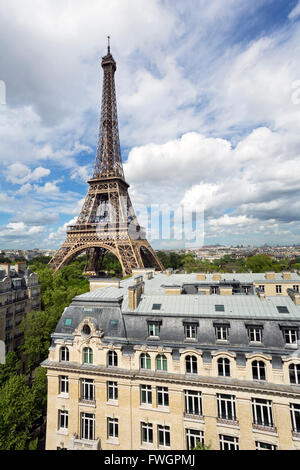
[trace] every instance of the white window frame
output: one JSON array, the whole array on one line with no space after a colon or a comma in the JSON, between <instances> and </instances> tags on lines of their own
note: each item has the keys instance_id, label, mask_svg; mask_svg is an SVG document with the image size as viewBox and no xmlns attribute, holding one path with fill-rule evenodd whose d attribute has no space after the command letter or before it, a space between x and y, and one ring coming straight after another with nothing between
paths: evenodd
<instances>
[{"instance_id":1,"label":"white window frame","mask_svg":"<svg viewBox=\"0 0 300 470\"><path fill-rule=\"evenodd\" d=\"M94 380L92 379L83 378L79 381L81 382L81 398L82 400L95 401L95 387Z\"/></svg>"},{"instance_id":2,"label":"white window frame","mask_svg":"<svg viewBox=\"0 0 300 470\"><path fill-rule=\"evenodd\" d=\"M64 410L59 410L59 429L68 429L68 419L69 415L68 411Z\"/></svg>"},{"instance_id":3,"label":"white window frame","mask_svg":"<svg viewBox=\"0 0 300 470\"><path fill-rule=\"evenodd\" d=\"M187 324L184 326L185 332L185 339L196 339L197 337L197 325L195 324Z\"/></svg>"},{"instance_id":4,"label":"white window frame","mask_svg":"<svg viewBox=\"0 0 300 470\"><path fill-rule=\"evenodd\" d=\"M119 420L116 418L112 418L108 417L107 420L107 433L108 439L118 439L119 437Z\"/></svg>"},{"instance_id":5,"label":"white window frame","mask_svg":"<svg viewBox=\"0 0 300 470\"><path fill-rule=\"evenodd\" d=\"M188 355L186 356L185 357L185 365L186 373L191 374L198 374L198 361L196 356L194 355ZM189 366L190 371L188 371L187 363Z\"/></svg>"},{"instance_id":6,"label":"white window frame","mask_svg":"<svg viewBox=\"0 0 300 470\"><path fill-rule=\"evenodd\" d=\"M186 433L186 440L187 450L193 450L196 446L198 441L199 442L202 444L204 444L204 432L201 430L189 429L187 428L185 429Z\"/></svg>"},{"instance_id":7,"label":"white window frame","mask_svg":"<svg viewBox=\"0 0 300 470\"><path fill-rule=\"evenodd\" d=\"M282 285L276 285L276 292L277 294L282 293Z\"/></svg>"},{"instance_id":8,"label":"white window frame","mask_svg":"<svg viewBox=\"0 0 300 470\"><path fill-rule=\"evenodd\" d=\"M217 394L218 416L219 419L224 419L230 421L235 421L237 420L236 413L236 397L233 395L221 394ZM225 417L223 414L223 406L225 409Z\"/></svg>"},{"instance_id":9,"label":"white window frame","mask_svg":"<svg viewBox=\"0 0 300 470\"><path fill-rule=\"evenodd\" d=\"M298 404L290 403L290 411L291 415L292 427L293 431L297 433L300 433L300 404ZM299 428L297 428L297 425L296 414L299 414Z\"/></svg>"},{"instance_id":10,"label":"white window frame","mask_svg":"<svg viewBox=\"0 0 300 470\"><path fill-rule=\"evenodd\" d=\"M253 423L256 425L267 427L274 427L274 424L272 408L272 401L263 399L252 398L252 403ZM260 424L258 421L258 416L260 416L262 421ZM266 410L267 417L267 421L265 421L265 412Z\"/></svg>"},{"instance_id":11,"label":"white window frame","mask_svg":"<svg viewBox=\"0 0 300 470\"><path fill-rule=\"evenodd\" d=\"M140 387L140 401L141 405L151 405L152 407L152 386L150 385L141 384ZM145 401L143 401L143 396L145 397Z\"/></svg>"},{"instance_id":12,"label":"white window frame","mask_svg":"<svg viewBox=\"0 0 300 470\"><path fill-rule=\"evenodd\" d=\"M283 328L283 334L284 340L286 345L297 345L298 339L298 331L295 327L295 329L291 328Z\"/></svg>"},{"instance_id":13,"label":"white window frame","mask_svg":"<svg viewBox=\"0 0 300 470\"><path fill-rule=\"evenodd\" d=\"M192 390L184 390L185 406L185 413L189 415L200 416L202 416L202 396L200 391Z\"/></svg>"},{"instance_id":14,"label":"white window frame","mask_svg":"<svg viewBox=\"0 0 300 470\"><path fill-rule=\"evenodd\" d=\"M253 360L251 364L252 372L252 376L253 380L261 380L266 381L267 376L266 371L266 364L264 361L258 360ZM254 375L253 370L255 369L256 370L257 378L254 377ZM262 370L264 371L262 375ZM262 365L263 363L263 367Z\"/></svg>"},{"instance_id":15,"label":"white window frame","mask_svg":"<svg viewBox=\"0 0 300 470\"><path fill-rule=\"evenodd\" d=\"M290 383L292 384L299 385L300 383L300 363L293 363L289 365L289 373ZM291 379L291 367L293 368L293 372L295 377L295 382L292 382Z\"/></svg>"},{"instance_id":16,"label":"white window frame","mask_svg":"<svg viewBox=\"0 0 300 470\"><path fill-rule=\"evenodd\" d=\"M144 444L153 444L153 424L151 423L141 422L141 443ZM144 439L145 436L145 441Z\"/></svg>"},{"instance_id":17,"label":"white window frame","mask_svg":"<svg viewBox=\"0 0 300 470\"><path fill-rule=\"evenodd\" d=\"M148 325L148 336L151 337L159 337L160 331L160 326L158 322L149 322Z\"/></svg>"},{"instance_id":18,"label":"white window frame","mask_svg":"<svg viewBox=\"0 0 300 470\"><path fill-rule=\"evenodd\" d=\"M219 341L228 341L229 333L229 327L221 325L217 325L216 327L215 325L215 332L216 340Z\"/></svg>"},{"instance_id":19,"label":"white window frame","mask_svg":"<svg viewBox=\"0 0 300 470\"><path fill-rule=\"evenodd\" d=\"M226 377L230 377L231 375L231 362L228 358L224 357L221 357L217 359L218 375L219 376ZM229 366L229 374L226 373L226 370ZM220 366L221 368L222 373L220 375Z\"/></svg>"},{"instance_id":20,"label":"white window frame","mask_svg":"<svg viewBox=\"0 0 300 470\"><path fill-rule=\"evenodd\" d=\"M69 391L69 380L68 376L62 375L60 375L59 378L59 394L66 395L68 395Z\"/></svg>"},{"instance_id":21,"label":"white window frame","mask_svg":"<svg viewBox=\"0 0 300 470\"><path fill-rule=\"evenodd\" d=\"M107 363L109 367L117 367L118 365L118 354L114 351L110 350L112 351L108 351L108 354Z\"/></svg>"},{"instance_id":22,"label":"white window frame","mask_svg":"<svg viewBox=\"0 0 300 470\"><path fill-rule=\"evenodd\" d=\"M63 362L69 362L69 351L68 347L64 346L63 345L60 349L60 361Z\"/></svg>"},{"instance_id":23,"label":"white window frame","mask_svg":"<svg viewBox=\"0 0 300 470\"><path fill-rule=\"evenodd\" d=\"M168 387L157 387L157 406L160 407L169 407L169 392ZM162 401L161 402L161 403L158 402Z\"/></svg>"},{"instance_id":24,"label":"white window frame","mask_svg":"<svg viewBox=\"0 0 300 470\"><path fill-rule=\"evenodd\" d=\"M81 439L88 440L92 441L95 440L95 416L94 414L88 413L83 412L82 414L81 412Z\"/></svg>"},{"instance_id":25,"label":"white window frame","mask_svg":"<svg viewBox=\"0 0 300 470\"><path fill-rule=\"evenodd\" d=\"M118 382L114 381L108 381L107 384L107 400L110 401L118 401ZM111 397L110 398L110 393L113 396Z\"/></svg>"},{"instance_id":26,"label":"white window frame","mask_svg":"<svg viewBox=\"0 0 300 470\"><path fill-rule=\"evenodd\" d=\"M159 447L170 447L170 426L168 426L158 425L158 431L157 429L158 435L158 443ZM161 438L162 436L162 440Z\"/></svg>"},{"instance_id":27,"label":"white window frame","mask_svg":"<svg viewBox=\"0 0 300 470\"><path fill-rule=\"evenodd\" d=\"M250 327L249 325L248 330L249 343L261 343L262 341L262 328L260 327Z\"/></svg>"},{"instance_id":28,"label":"white window frame","mask_svg":"<svg viewBox=\"0 0 300 470\"><path fill-rule=\"evenodd\" d=\"M231 436L225 435L219 435L220 449L221 450L239 450L239 442L238 437ZM226 449L226 447L227 446L230 448Z\"/></svg>"},{"instance_id":29,"label":"white window frame","mask_svg":"<svg viewBox=\"0 0 300 470\"><path fill-rule=\"evenodd\" d=\"M267 443L265 442L257 441L255 442L256 446L256 450L258 451L265 450L273 450L273 451L277 450L277 446L274 444Z\"/></svg>"}]
</instances>

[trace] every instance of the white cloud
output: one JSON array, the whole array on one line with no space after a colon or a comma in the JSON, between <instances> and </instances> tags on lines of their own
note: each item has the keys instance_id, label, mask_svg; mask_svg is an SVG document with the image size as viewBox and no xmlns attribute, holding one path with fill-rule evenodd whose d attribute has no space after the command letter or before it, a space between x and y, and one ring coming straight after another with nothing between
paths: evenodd
<instances>
[{"instance_id":1,"label":"white cloud","mask_svg":"<svg viewBox=\"0 0 300 470\"><path fill-rule=\"evenodd\" d=\"M292 10L288 16L290 19L294 19L300 15L300 0L298 3Z\"/></svg>"},{"instance_id":2,"label":"white cloud","mask_svg":"<svg viewBox=\"0 0 300 470\"><path fill-rule=\"evenodd\" d=\"M25 165L21 163L14 163L8 167L5 173L6 175L6 180L15 184L23 185L30 182L37 181L45 177L50 175L50 170L42 167L37 167L32 171Z\"/></svg>"}]
</instances>

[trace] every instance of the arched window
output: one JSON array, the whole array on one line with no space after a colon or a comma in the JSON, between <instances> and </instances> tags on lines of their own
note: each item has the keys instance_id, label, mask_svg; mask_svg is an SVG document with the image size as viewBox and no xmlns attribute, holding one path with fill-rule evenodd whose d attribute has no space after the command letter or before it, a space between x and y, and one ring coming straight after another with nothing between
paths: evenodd
<instances>
[{"instance_id":1,"label":"arched window","mask_svg":"<svg viewBox=\"0 0 300 470\"><path fill-rule=\"evenodd\" d=\"M93 350L90 348L87 347L83 349L83 362L88 364L92 364L93 362Z\"/></svg>"},{"instance_id":2,"label":"arched window","mask_svg":"<svg viewBox=\"0 0 300 470\"><path fill-rule=\"evenodd\" d=\"M156 369L158 370L162 370L167 371L167 359L165 355L157 355L156 358Z\"/></svg>"},{"instance_id":3,"label":"arched window","mask_svg":"<svg viewBox=\"0 0 300 470\"><path fill-rule=\"evenodd\" d=\"M151 359L149 354L147 353L142 353L140 357L140 368L145 369L151 369Z\"/></svg>"},{"instance_id":4,"label":"arched window","mask_svg":"<svg viewBox=\"0 0 300 470\"><path fill-rule=\"evenodd\" d=\"M108 354L108 366L118 367L118 356L116 352L114 351L109 351Z\"/></svg>"},{"instance_id":5,"label":"arched window","mask_svg":"<svg viewBox=\"0 0 300 470\"><path fill-rule=\"evenodd\" d=\"M197 357L193 355L187 355L185 359L186 369L186 373L195 374L199 373L198 372L197 363Z\"/></svg>"},{"instance_id":6,"label":"arched window","mask_svg":"<svg viewBox=\"0 0 300 470\"><path fill-rule=\"evenodd\" d=\"M217 362L218 366L218 375L221 376L230 376L230 360L227 358L226 358L222 357L224 358L219 358Z\"/></svg>"},{"instance_id":7,"label":"arched window","mask_svg":"<svg viewBox=\"0 0 300 470\"><path fill-rule=\"evenodd\" d=\"M252 362L252 372L253 380L266 380L266 366L264 362L255 360L255 361Z\"/></svg>"},{"instance_id":8,"label":"arched window","mask_svg":"<svg viewBox=\"0 0 300 470\"><path fill-rule=\"evenodd\" d=\"M60 361L63 361L68 362L69 360L69 349L66 347L64 346L60 348Z\"/></svg>"},{"instance_id":9,"label":"arched window","mask_svg":"<svg viewBox=\"0 0 300 470\"><path fill-rule=\"evenodd\" d=\"M289 366L289 371L290 383L293 384L300 384L300 364L296 364L294 363Z\"/></svg>"}]
</instances>

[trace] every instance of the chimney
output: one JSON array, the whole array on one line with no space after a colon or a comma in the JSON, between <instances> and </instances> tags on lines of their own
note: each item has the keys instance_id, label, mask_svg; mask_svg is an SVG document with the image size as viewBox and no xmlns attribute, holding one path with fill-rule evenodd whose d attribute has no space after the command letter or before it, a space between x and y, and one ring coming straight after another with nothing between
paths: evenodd
<instances>
[{"instance_id":1,"label":"chimney","mask_svg":"<svg viewBox=\"0 0 300 470\"><path fill-rule=\"evenodd\" d=\"M144 292L144 282L142 281L140 282L128 287L129 302L129 306L130 310L135 310L138 306L141 299L141 296ZM141 277L143 280L142 276Z\"/></svg>"},{"instance_id":2,"label":"chimney","mask_svg":"<svg viewBox=\"0 0 300 470\"><path fill-rule=\"evenodd\" d=\"M213 280L216 281L220 281L221 279L221 274L219 273L214 273L213 276Z\"/></svg>"},{"instance_id":3,"label":"chimney","mask_svg":"<svg viewBox=\"0 0 300 470\"><path fill-rule=\"evenodd\" d=\"M275 278L275 272L266 272L265 274L265 278L270 280L274 280Z\"/></svg>"},{"instance_id":4,"label":"chimney","mask_svg":"<svg viewBox=\"0 0 300 470\"><path fill-rule=\"evenodd\" d=\"M26 266L26 262L18 262L16 263L15 264L15 268L16 274L17 272L20 276L20 274L24 274L26 270L27 264Z\"/></svg>"},{"instance_id":5,"label":"chimney","mask_svg":"<svg viewBox=\"0 0 300 470\"><path fill-rule=\"evenodd\" d=\"M295 304L296 305L300 305L300 293L291 289L287 289L287 292L288 294Z\"/></svg>"},{"instance_id":6,"label":"chimney","mask_svg":"<svg viewBox=\"0 0 300 470\"><path fill-rule=\"evenodd\" d=\"M197 276L197 280L201 281L206 280L206 274L204 273L198 273Z\"/></svg>"},{"instance_id":7,"label":"chimney","mask_svg":"<svg viewBox=\"0 0 300 470\"><path fill-rule=\"evenodd\" d=\"M291 279L291 273L289 272L282 272L282 278L285 280Z\"/></svg>"},{"instance_id":8,"label":"chimney","mask_svg":"<svg viewBox=\"0 0 300 470\"><path fill-rule=\"evenodd\" d=\"M6 277L10 277L10 263L5 263L0 266L5 270L6 276Z\"/></svg>"},{"instance_id":9,"label":"chimney","mask_svg":"<svg viewBox=\"0 0 300 470\"><path fill-rule=\"evenodd\" d=\"M256 290L257 296L258 296L260 300L264 300L265 298L265 294L261 289L257 288Z\"/></svg>"},{"instance_id":10,"label":"chimney","mask_svg":"<svg viewBox=\"0 0 300 470\"><path fill-rule=\"evenodd\" d=\"M153 271L150 271L146 273L146 279L149 280L153 278Z\"/></svg>"},{"instance_id":11,"label":"chimney","mask_svg":"<svg viewBox=\"0 0 300 470\"><path fill-rule=\"evenodd\" d=\"M172 272L173 274L173 269L172 268L168 268L166 271L166 274L168 277L171 276Z\"/></svg>"}]
</instances>

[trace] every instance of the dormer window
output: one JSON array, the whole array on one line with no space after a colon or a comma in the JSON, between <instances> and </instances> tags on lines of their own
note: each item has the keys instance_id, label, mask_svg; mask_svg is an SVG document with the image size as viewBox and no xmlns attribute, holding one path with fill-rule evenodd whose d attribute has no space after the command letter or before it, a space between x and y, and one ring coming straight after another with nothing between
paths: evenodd
<instances>
[{"instance_id":1,"label":"dormer window","mask_svg":"<svg viewBox=\"0 0 300 470\"><path fill-rule=\"evenodd\" d=\"M69 361L69 349L67 347L63 346L62 348L61 346L60 353L60 361L67 362Z\"/></svg>"},{"instance_id":2,"label":"dormer window","mask_svg":"<svg viewBox=\"0 0 300 470\"><path fill-rule=\"evenodd\" d=\"M197 324L195 323L186 323L185 325L184 323L185 339L190 340L195 340L197 337Z\"/></svg>"}]
</instances>

